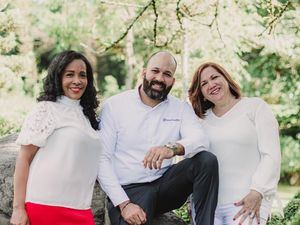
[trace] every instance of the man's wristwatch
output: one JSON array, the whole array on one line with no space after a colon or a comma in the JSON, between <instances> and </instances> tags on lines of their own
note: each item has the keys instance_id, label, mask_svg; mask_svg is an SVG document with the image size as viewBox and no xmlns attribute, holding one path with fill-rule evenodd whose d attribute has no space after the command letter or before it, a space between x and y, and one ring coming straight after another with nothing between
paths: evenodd
<instances>
[{"instance_id":1,"label":"man's wristwatch","mask_svg":"<svg viewBox=\"0 0 300 225\"><path fill-rule=\"evenodd\" d=\"M174 155L174 156L178 154L179 148L177 144L178 143L174 143L170 142L166 144L163 146L173 151Z\"/></svg>"}]
</instances>

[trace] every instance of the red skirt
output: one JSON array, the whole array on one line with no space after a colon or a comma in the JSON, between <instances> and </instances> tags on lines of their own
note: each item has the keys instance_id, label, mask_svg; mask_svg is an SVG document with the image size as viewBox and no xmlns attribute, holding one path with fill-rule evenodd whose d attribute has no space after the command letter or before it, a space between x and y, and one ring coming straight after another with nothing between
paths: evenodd
<instances>
[{"instance_id":1,"label":"red skirt","mask_svg":"<svg viewBox=\"0 0 300 225\"><path fill-rule=\"evenodd\" d=\"M51 206L38 204L27 202L25 205L26 210L29 220L29 225L95 225L91 209L83 210L74 209L56 206Z\"/></svg>"}]
</instances>

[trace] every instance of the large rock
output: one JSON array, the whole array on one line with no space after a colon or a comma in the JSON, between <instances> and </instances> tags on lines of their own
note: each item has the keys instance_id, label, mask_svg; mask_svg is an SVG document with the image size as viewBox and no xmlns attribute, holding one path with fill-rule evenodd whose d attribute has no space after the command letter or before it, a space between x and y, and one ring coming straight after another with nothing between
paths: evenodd
<instances>
[{"instance_id":1,"label":"large rock","mask_svg":"<svg viewBox=\"0 0 300 225\"><path fill-rule=\"evenodd\" d=\"M17 135L12 135L2 139L1 138L0 147L0 224L3 225L9 224L9 217L11 214L13 191L12 185L13 187L13 176L12 178L14 168L14 164L16 155L17 147L13 142L15 140L16 136Z\"/></svg>"},{"instance_id":2,"label":"large rock","mask_svg":"<svg viewBox=\"0 0 300 225\"><path fill-rule=\"evenodd\" d=\"M18 135L14 134L0 139L0 225L9 225L9 219L11 215L12 211L13 189L13 175L15 162L17 154L19 147L14 143L17 136ZM96 183L93 196L92 207L96 223L96 225L110 225L106 208L106 197L105 193L101 190L100 185ZM179 218L173 213L167 213L158 217L154 219L153 225L185 225L184 221Z\"/></svg>"}]
</instances>

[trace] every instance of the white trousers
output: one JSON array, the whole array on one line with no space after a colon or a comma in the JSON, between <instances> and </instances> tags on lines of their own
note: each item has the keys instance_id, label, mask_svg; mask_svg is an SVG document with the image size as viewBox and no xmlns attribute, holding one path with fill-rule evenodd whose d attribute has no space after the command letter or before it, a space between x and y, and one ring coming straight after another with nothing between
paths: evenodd
<instances>
[{"instance_id":1,"label":"white trousers","mask_svg":"<svg viewBox=\"0 0 300 225\"><path fill-rule=\"evenodd\" d=\"M242 216L241 216L233 222L233 217L238 213L241 208L242 210L242 206L235 206L234 203L228 203L230 204L226 204L218 205L215 212L215 216L214 225L239 225L239 221L241 220ZM260 211L260 223L259 225L266 225L268 218L271 213L271 202L267 201L263 199L261 204ZM249 223L249 217L247 217L242 224L243 225L248 225ZM257 221L254 217L252 224L253 225L258 225ZM194 211L192 206L192 216L194 219Z\"/></svg>"},{"instance_id":2,"label":"white trousers","mask_svg":"<svg viewBox=\"0 0 300 225\"><path fill-rule=\"evenodd\" d=\"M236 206L232 203L228 204L218 205L216 210L215 213L215 218L214 225L239 225L239 221L241 220L242 216L241 216L233 222L233 217L237 214L242 207L243 206ZM265 201L263 201L260 208L260 223L259 225L266 225L268 217L269 217L271 210L271 204ZM248 225L249 223L249 215L244 221L241 225ZM257 221L254 217L252 224L253 225L258 225Z\"/></svg>"}]
</instances>

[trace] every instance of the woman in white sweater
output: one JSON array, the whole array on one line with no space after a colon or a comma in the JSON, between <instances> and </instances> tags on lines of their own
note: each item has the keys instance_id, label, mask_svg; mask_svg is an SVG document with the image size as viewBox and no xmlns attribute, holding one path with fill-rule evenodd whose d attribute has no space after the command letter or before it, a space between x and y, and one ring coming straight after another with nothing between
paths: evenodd
<instances>
[{"instance_id":1,"label":"woman in white sweater","mask_svg":"<svg viewBox=\"0 0 300 225\"><path fill-rule=\"evenodd\" d=\"M41 94L35 107L28 115L24 123L16 143L22 145L17 159L14 178L14 189L13 212L11 219L11 225L94 225L92 212L90 208L94 185L97 178L99 154L101 149L99 137L97 133L98 127L95 111L98 106L95 88L93 84L93 74L91 65L83 55L74 51L66 51L57 55L52 61L48 69L48 74L45 79L44 90Z\"/></svg>"},{"instance_id":2,"label":"woman in white sweater","mask_svg":"<svg viewBox=\"0 0 300 225\"><path fill-rule=\"evenodd\" d=\"M227 72L227 71L217 64L209 62L202 65L195 72L189 92L189 97L196 114L203 119L202 124L210 139L210 151L217 156L219 164L219 188L218 205L215 214L215 225L261 224L265 225L271 210L271 202L276 192L278 182L280 173L280 160L281 162L278 124L269 106L262 99L253 97L241 97L240 88Z\"/></svg>"}]
</instances>

